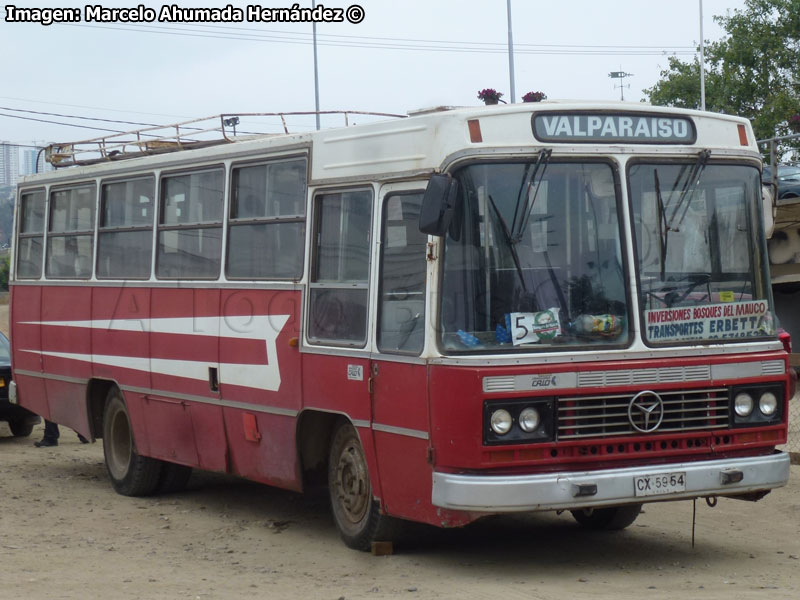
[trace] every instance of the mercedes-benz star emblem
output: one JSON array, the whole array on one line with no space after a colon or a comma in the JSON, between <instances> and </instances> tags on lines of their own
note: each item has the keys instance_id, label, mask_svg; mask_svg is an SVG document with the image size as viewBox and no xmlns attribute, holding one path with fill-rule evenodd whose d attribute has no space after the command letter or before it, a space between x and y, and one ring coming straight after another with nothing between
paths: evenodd
<instances>
[{"instance_id":1,"label":"mercedes-benz star emblem","mask_svg":"<svg viewBox=\"0 0 800 600\"><path fill-rule=\"evenodd\" d=\"M650 433L655 431L661 425L664 415L664 405L662 400L659 395L651 391L642 391L633 397L628 406L628 415L629 421L634 429L643 433Z\"/></svg>"}]
</instances>

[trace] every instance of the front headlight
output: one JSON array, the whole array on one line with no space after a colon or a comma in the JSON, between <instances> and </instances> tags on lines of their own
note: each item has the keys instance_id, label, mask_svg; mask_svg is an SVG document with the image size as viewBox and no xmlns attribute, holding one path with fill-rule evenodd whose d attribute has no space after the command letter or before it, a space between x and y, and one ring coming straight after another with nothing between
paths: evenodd
<instances>
[{"instance_id":1,"label":"front headlight","mask_svg":"<svg viewBox=\"0 0 800 600\"><path fill-rule=\"evenodd\" d=\"M491 428L496 434L501 435L508 433L512 425L512 418L509 412L504 409L498 409L493 412L491 416L490 423Z\"/></svg>"},{"instance_id":2,"label":"front headlight","mask_svg":"<svg viewBox=\"0 0 800 600\"><path fill-rule=\"evenodd\" d=\"M487 445L499 445L541 443L554 441L555 435L555 400L551 398L517 398L485 401L483 405L483 418L482 422L483 436L483 443Z\"/></svg>"},{"instance_id":3,"label":"front headlight","mask_svg":"<svg viewBox=\"0 0 800 600\"><path fill-rule=\"evenodd\" d=\"M538 428L541 421L539 413L535 408L529 407L522 410L519 416L519 425L521 429L527 433L530 433L534 431Z\"/></svg>"},{"instance_id":4,"label":"front headlight","mask_svg":"<svg viewBox=\"0 0 800 600\"><path fill-rule=\"evenodd\" d=\"M729 412L733 427L750 427L777 424L783 417L783 404L785 400L784 383L777 383L771 382L767 384L755 384L732 388L730 392L731 403Z\"/></svg>"},{"instance_id":5,"label":"front headlight","mask_svg":"<svg viewBox=\"0 0 800 600\"><path fill-rule=\"evenodd\" d=\"M766 392L760 396L759 403L759 409L762 414L766 416L771 416L775 414L778 406L778 401L776 396L771 392Z\"/></svg>"},{"instance_id":6,"label":"front headlight","mask_svg":"<svg viewBox=\"0 0 800 600\"><path fill-rule=\"evenodd\" d=\"M740 392L735 396L734 403L734 412L740 417L745 417L751 414L753 410L754 404L752 396L746 392Z\"/></svg>"}]
</instances>

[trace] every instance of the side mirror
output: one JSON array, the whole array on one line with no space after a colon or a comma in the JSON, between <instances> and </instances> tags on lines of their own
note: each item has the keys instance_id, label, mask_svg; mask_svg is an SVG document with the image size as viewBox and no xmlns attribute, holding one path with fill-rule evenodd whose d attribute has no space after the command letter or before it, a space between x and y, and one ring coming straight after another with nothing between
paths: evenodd
<instances>
[{"instance_id":1,"label":"side mirror","mask_svg":"<svg viewBox=\"0 0 800 600\"><path fill-rule=\"evenodd\" d=\"M762 185L762 210L765 235L767 239L771 238L774 230L776 205L775 206L774 185Z\"/></svg>"},{"instance_id":2,"label":"side mirror","mask_svg":"<svg viewBox=\"0 0 800 600\"><path fill-rule=\"evenodd\" d=\"M452 220L458 191L458 182L449 175L439 174L431 176L424 195L419 220L419 228L422 233L442 237L447 232Z\"/></svg>"}]
</instances>

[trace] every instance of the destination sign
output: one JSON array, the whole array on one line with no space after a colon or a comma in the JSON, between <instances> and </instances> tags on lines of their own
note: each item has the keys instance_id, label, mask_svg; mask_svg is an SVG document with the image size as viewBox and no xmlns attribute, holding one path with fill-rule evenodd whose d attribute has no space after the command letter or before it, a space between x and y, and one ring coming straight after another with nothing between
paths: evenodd
<instances>
[{"instance_id":1,"label":"destination sign","mask_svg":"<svg viewBox=\"0 0 800 600\"><path fill-rule=\"evenodd\" d=\"M565 113L551 112L541 112L533 115L532 120L533 133L537 140L544 142L574 142L664 144L693 144L696 139L696 131L693 122L688 117L646 115L639 113L598 113L576 112Z\"/></svg>"}]
</instances>

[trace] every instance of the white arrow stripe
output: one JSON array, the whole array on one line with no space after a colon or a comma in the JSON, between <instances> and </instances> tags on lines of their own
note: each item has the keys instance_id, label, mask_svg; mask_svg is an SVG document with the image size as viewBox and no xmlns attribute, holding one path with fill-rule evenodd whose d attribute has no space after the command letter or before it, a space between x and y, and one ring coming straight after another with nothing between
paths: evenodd
<instances>
[{"instance_id":1,"label":"white arrow stripe","mask_svg":"<svg viewBox=\"0 0 800 600\"><path fill-rule=\"evenodd\" d=\"M186 378L201 381L208 381L209 374L208 367L216 365L200 361L161 359L154 359L108 355L98 355L28 350L21 351L48 356L145 372L149 371L159 374ZM219 382L276 391L280 388L280 375L277 369L270 369L271 365L228 363L220 363L219 368ZM277 379L272 371L278 373Z\"/></svg>"},{"instance_id":2,"label":"white arrow stripe","mask_svg":"<svg viewBox=\"0 0 800 600\"><path fill-rule=\"evenodd\" d=\"M273 391L280 389L281 379L277 354L276 340L290 315L260 315L258 316L182 318L91 320L87 321L63 321L25 322L23 324L86 328L111 331L130 331L187 335L197 335L243 339L260 339L266 343L267 364L214 363L176 359L162 359L116 355L97 355L29 350L22 351L60 358L180 377L207 382L209 366L219 366L219 382Z\"/></svg>"},{"instance_id":3,"label":"white arrow stripe","mask_svg":"<svg viewBox=\"0 0 800 600\"><path fill-rule=\"evenodd\" d=\"M228 337L239 338L262 339L276 338L291 315L258 315L256 316L193 317L140 319L121 319L74 321L34 321L22 322L19 324L67 327L123 331Z\"/></svg>"}]
</instances>

